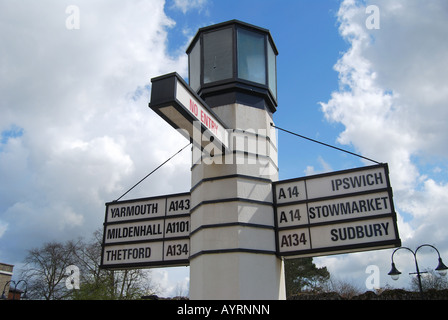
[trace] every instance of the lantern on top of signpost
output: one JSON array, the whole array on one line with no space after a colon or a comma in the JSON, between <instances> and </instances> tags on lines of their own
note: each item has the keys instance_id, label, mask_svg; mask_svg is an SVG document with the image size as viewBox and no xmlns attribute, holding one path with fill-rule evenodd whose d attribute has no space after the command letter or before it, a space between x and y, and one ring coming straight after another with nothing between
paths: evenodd
<instances>
[{"instance_id":1,"label":"lantern on top of signpost","mask_svg":"<svg viewBox=\"0 0 448 320\"><path fill-rule=\"evenodd\" d=\"M265 29L236 20L230 21L199 29L187 50L189 61L189 86L198 93L211 108L235 102L268 110L273 113L277 110L277 100L276 59L278 52L269 31Z\"/></svg>"}]
</instances>

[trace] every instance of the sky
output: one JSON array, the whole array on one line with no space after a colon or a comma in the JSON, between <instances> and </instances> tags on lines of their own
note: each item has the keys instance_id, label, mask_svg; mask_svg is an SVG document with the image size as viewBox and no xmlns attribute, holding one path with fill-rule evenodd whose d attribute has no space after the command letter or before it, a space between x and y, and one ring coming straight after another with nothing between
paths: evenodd
<instances>
[{"instance_id":1,"label":"sky","mask_svg":"<svg viewBox=\"0 0 448 320\"><path fill-rule=\"evenodd\" d=\"M414 249L425 243L435 245L448 263L447 217L448 213L448 107L448 41L448 3L444 0L377 0L369 1L341 0L226 0L125 0L42 0L36 1L0 0L0 209L0 261L20 268L28 250L50 241L63 241L90 237L104 222L105 203L116 199L147 174L185 145L186 140L149 108L151 78L175 71L187 80L188 70L186 49L198 28L233 19L239 20L269 29L279 52L277 59L278 107L273 119L277 126L388 164L402 245ZM370 162L278 131L279 180L370 165ZM402 250L395 255L396 266L403 274L396 283L388 277L392 249L314 258L317 266L326 266L335 279L350 282L365 291L371 265L377 266L381 286L408 287L414 267L412 255ZM126 199L154 196L189 191L191 155L187 148L127 195ZM152 269L152 276L159 286L160 296L173 296L188 287L189 267ZM437 265L437 253L424 247L417 255L421 269L434 269ZM377 16L365 8L374 4Z\"/></svg>"}]
</instances>

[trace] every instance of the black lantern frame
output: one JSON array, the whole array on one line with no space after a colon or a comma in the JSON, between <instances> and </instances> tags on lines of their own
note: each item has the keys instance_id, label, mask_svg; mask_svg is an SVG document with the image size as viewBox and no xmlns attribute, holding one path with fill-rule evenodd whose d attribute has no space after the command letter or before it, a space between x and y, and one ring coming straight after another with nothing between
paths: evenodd
<instances>
[{"instance_id":1,"label":"black lantern frame","mask_svg":"<svg viewBox=\"0 0 448 320\"><path fill-rule=\"evenodd\" d=\"M236 20L229 21L199 29L187 50L189 65L189 85L210 107L214 107L234 103L239 103L268 110L274 114L277 107L277 77L276 58L278 52L269 30Z\"/></svg>"}]
</instances>

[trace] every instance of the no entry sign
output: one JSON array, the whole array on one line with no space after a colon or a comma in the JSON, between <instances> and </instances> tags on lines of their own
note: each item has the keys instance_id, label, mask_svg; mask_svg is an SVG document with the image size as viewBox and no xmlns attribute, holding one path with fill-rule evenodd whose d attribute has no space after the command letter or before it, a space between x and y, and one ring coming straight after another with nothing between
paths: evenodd
<instances>
[{"instance_id":1,"label":"no entry sign","mask_svg":"<svg viewBox=\"0 0 448 320\"><path fill-rule=\"evenodd\" d=\"M204 147L211 142L215 144L219 149L229 147L229 137L227 127L211 109L191 88L176 72L151 79L152 83L151 100L149 107L176 129L182 129L178 131L199 146ZM197 128L193 127L197 124ZM194 130L198 130L197 134Z\"/></svg>"}]
</instances>

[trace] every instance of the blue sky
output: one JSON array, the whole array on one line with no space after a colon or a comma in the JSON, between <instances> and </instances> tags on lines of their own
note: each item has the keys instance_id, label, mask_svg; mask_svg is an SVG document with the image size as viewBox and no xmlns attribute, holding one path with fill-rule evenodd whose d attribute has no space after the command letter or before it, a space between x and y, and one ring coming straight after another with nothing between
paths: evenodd
<instances>
[{"instance_id":1,"label":"blue sky","mask_svg":"<svg viewBox=\"0 0 448 320\"><path fill-rule=\"evenodd\" d=\"M277 126L366 156L389 165L402 245L414 248L423 243L434 244L448 260L448 239L446 235L448 204L448 130L445 124L448 114L445 104L448 97L448 45L446 41L448 6L445 0L374 0L370 1L340 0L225 1L215 0L157 0L146 1L74 0L23 2L7 0L0 3L0 38L4 44L0 49L0 134L0 261L20 267L27 250L49 241L61 241L90 236L104 222L104 204L118 197L153 169L185 145L185 140L149 108L150 78L175 71L185 78L187 74L186 48L198 28L233 19L238 19L270 30L277 47L278 109L273 118ZM311 174L353 168L372 164L356 157L279 132L279 157L280 179L296 178ZM371 252L315 258L316 264L328 267L334 278L354 283L365 291L366 269L370 264L379 266L381 286L407 287L411 277L402 276L400 282L391 282L388 277L391 249ZM189 191L190 185L190 154L183 152L129 194L128 199ZM160 285L161 295L173 295L180 284L188 284L188 268L153 269L153 276ZM379 11L378 29L367 28L367 5L375 5ZM68 5L79 7L79 25L74 28L67 27ZM404 274L412 271L411 257L402 254L395 256ZM436 266L435 254L429 250L421 253L422 268Z\"/></svg>"},{"instance_id":2,"label":"blue sky","mask_svg":"<svg viewBox=\"0 0 448 320\"><path fill-rule=\"evenodd\" d=\"M250 23L270 30L279 51L277 62L279 107L275 115L276 125L334 145L337 134L341 129L337 124L324 122L318 102L329 100L332 91L338 89L338 74L333 69L333 65L340 57L342 52L347 49L348 43L338 34L336 15L341 1L295 1L287 0L273 6L270 1L232 1L228 2L218 1L205 3L201 10L184 13L168 5L168 15L176 21L176 26L168 33L169 47L182 42L183 31L188 30L192 36L200 27L234 19ZM339 155L333 150L326 150L309 142L281 133L280 143L286 152L280 153L281 168L280 175L282 179L303 175L304 168L311 162L316 162L321 154ZM306 153L299 151L306 147ZM179 48L174 46L173 51Z\"/></svg>"}]
</instances>

